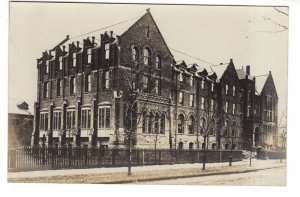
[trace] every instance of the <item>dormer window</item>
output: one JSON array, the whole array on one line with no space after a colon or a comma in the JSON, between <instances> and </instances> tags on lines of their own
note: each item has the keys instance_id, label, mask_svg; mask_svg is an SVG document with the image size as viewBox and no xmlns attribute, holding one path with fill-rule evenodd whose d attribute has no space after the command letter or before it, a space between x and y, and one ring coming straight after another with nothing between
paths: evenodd
<instances>
[{"instance_id":1,"label":"dormer window","mask_svg":"<svg viewBox=\"0 0 300 197\"><path fill-rule=\"evenodd\" d=\"M107 61L110 57L110 44L108 43L106 43L105 46L104 50L105 48L105 58Z\"/></svg>"},{"instance_id":2,"label":"dormer window","mask_svg":"<svg viewBox=\"0 0 300 197\"><path fill-rule=\"evenodd\" d=\"M49 60L46 60L46 64L45 71L46 74L49 73Z\"/></svg>"},{"instance_id":3,"label":"dormer window","mask_svg":"<svg viewBox=\"0 0 300 197\"><path fill-rule=\"evenodd\" d=\"M183 74L181 72L179 75L179 79L180 83L183 83L184 79L183 78Z\"/></svg>"},{"instance_id":4,"label":"dormer window","mask_svg":"<svg viewBox=\"0 0 300 197\"><path fill-rule=\"evenodd\" d=\"M232 94L234 97L236 94L235 90L236 91L235 85L234 87L233 85Z\"/></svg>"},{"instance_id":5,"label":"dormer window","mask_svg":"<svg viewBox=\"0 0 300 197\"><path fill-rule=\"evenodd\" d=\"M77 56L76 52L73 52L72 55L72 59L73 67L76 67L76 54Z\"/></svg>"},{"instance_id":6,"label":"dormer window","mask_svg":"<svg viewBox=\"0 0 300 197\"><path fill-rule=\"evenodd\" d=\"M214 92L214 83L212 81L211 86L211 92Z\"/></svg>"},{"instance_id":7,"label":"dormer window","mask_svg":"<svg viewBox=\"0 0 300 197\"><path fill-rule=\"evenodd\" d=\"M226 95L230 94L229 93L229 86L230 85L226 84L225 91Z\"/></svg>"},{"instance_id":8,"label":"dormer window","mask_svg":"<svg viewBox=\"0 0 300 197\"><path fill-rule=\"evenodd\" d=\"M61 56L59 56L59 70L62 70L63 64L63 57Z\"/></svg>"},{"instance_id":9,"label":"dormer window","mask_svg":"<svg viewBox=\"0 0 300 197\"><path fill-rule=\"evenodd\" d=\"M201 89L204 89L205 87L205 83L203 79L201 82Z\"/></svg>"},{"instance_id":10,"label":"dormer window","mask_svg":"<svg viewBox=\"0 0 300 197\"><path fill-rule=\"evenodd\" d=\"M193 88L194 84L194 79L192 75L190 78L190 84Z\"/></svg>"},{"instance_id":11,"label":"dormer window","mask_svg":"<svg viewBox=\"0 0 300 197\"><path fill-rule=\"evenodd\" d=\"M88 49L87 50L87 62L88 64L92 63L92 49L90 48Z\"/></svg>"}]
</instances>

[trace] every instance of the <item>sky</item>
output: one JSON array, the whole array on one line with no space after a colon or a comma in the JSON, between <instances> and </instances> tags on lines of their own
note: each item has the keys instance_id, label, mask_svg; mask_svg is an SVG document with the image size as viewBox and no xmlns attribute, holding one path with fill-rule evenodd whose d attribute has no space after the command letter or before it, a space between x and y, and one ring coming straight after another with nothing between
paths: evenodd
<instances>
[{"instance_id":1,"label":"sky","mask_svg":"<svg viewBox=\"0 0 300 197\"><path fill-rule=\"evenodd\" d=\"M279 118L286 110L287 94L288 46L288 30L274 33L283 29L280 25L288 26L288 16L280 13L272 7L222 6L163 5L105 4L53 3L10 3L9 42L9 65L8 84L9 96L8 100L9 106L8 112L17 112L16 104L21 101L26 101L29 105L29 111L33 113L33 107L37 97L37 74L36 59L41 57L43 51L51 49L68 35L72 37L130 19L136 18L121 25L92 33L74 40L81 41L88 36L94 36L98 39L105 30L119 30L132 23L144 14L149 7L151 12L159 28L176 61L185 60L188 64L196 63L201 67L209 66L206 62L213 64L228 63L231 57L237 69L251 65L251 75L255 76L268 74L271 70L279 98ZM288 13L288 7L280 7L277 9ZM180 51L190 56L183 55Z\"/></svg>"}]
</instances>

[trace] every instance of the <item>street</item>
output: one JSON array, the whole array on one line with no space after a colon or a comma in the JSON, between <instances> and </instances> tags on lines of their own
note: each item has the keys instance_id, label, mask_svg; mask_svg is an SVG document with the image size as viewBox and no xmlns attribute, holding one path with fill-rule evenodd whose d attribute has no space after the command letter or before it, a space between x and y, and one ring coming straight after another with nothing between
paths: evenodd
<instances>
[{"instance_id":1,"label":"street","mask_svg":"<svg viewBox=\"0 0 300 197\"><path fill-rule=\"evenodd\" d=\"M232 185L255 186L284 186L286 183L286 174L285 167L280 167L276 168L269 169L261 170L254 172L234 174L224 175L207 176L190 178L185 178L169 180L136 183L136 184L167 185Z\"/></svg>"}]
</instances>

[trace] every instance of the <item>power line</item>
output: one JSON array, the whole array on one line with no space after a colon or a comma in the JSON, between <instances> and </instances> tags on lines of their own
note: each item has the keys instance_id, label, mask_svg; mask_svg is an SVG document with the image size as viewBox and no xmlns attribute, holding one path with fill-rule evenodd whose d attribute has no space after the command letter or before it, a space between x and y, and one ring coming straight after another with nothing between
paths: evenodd
<instances>
[{"instance_id":1,"label":"power line","mask_svg":"<svg viewBox=\"0 0 300 197\"><path fill-rule=\"evenodd\" d=\"M71 40L85 35L99 31L105 29L118 25L122 24L129 21L133 20L140 17L141 16L136 16L138 17L131 18L127 20L116 23L108 26L97 29L89 32L78 35L71 38L69 39Z\"/></svg>"},{"instance_id":2,"label":"power line","mask_svg":"<svg viewBox=\"0 0 300 197\"><path fill-rule=\"evenodd\" d=\"M194 56L188 54L173 48L169 47L170 49L182 54L192 58L200 61L211 65L217 66L217 65L204 60Z\"/></svg>"}]
</instances>

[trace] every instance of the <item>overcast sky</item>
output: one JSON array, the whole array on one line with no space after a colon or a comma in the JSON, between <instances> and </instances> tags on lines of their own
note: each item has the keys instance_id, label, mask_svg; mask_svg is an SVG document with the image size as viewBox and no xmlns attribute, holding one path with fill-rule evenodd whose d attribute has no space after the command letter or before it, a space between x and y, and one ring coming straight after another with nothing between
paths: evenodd
<instances>
[{"instance_id":1,"label":"overcast sky","mask_svg":"<svg viewBox=\"0 0 300 197\"><path fill-rule=\"evenodd\" d=\"M176 60L184 60L188 63L196 63L200 66L208 66L205 63L179 53L175 49L213 64L228 63L232 57L236 68L251 66L251 74L255 76L267 74L272 71L279 98L279 118L286 109L287 95L288 31L274 33L270 32L283 30L279 25L288 25L288 17L276 11L273 7L207 6L143 5L92 4L50 3L10 3L9 50L9 112L16 112L16 104L20 101L25 101L29 104L30 111L33 112L33 104L37 97L36 83L37 79L36 59L40 57L43 51L51 49L68 35L71 37L142 15L146 12L146 8L150 8L152 14L165 40ZM89 35L95 35L97 39L104 30ZM280 10L289 13L287 8L281 6ZM274 22L264 19L264 17L271 18ZM115 26L106 30L119 29Z\"/></svg>"}]
</instances>

